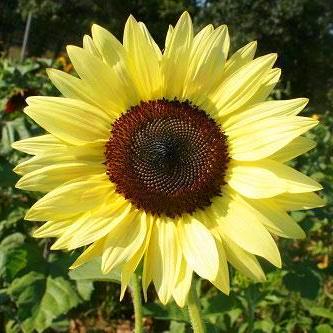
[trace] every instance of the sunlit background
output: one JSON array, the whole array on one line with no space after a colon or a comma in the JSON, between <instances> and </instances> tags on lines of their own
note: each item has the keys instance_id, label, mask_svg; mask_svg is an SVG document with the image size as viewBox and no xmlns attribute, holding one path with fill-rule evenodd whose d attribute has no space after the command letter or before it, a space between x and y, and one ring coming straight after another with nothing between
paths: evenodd
<instances>
[{"instance_id":1,"label":"sunlit background","mask_svg":"<svg viewBox=\"0 0 333 333\"><path fill-rule=\"evenodd\" d=\"M48 251L52 240L36 240L30 236L35 227L32 222L22 222L25 211L40 195L15 189L16 175L10 170L26 156L11 149L11 143L16 140L41 134L41 130L22 113L26 97L32 95L59 95L46 76L45 68L54 67L72 73L73 69L65 53L65 46L69 44L82 45L83 34L90 34L91 24L97 23L111 31L121 40L124 24L130 13L137 19L144 21L162 50L169 23L173 26L184 9L191 13L196 31L211 22L215 25L228 24L231 40L231 52L253 40L258 40L257 56L275 51L279 55L277 66L282 69L282 79L270 97L274 99L308 97L310 102L304 114L320 120L321 124L307 135L319 143L314 150L292 162L293 166L317 180L324 186L323 194L328 201L327 207L303 212L293 213L294 217L306 231L308 238L302 241L278 240L284 262L282 269L278 270L262 260L267 277L267 283L257 284L231 270L231 295L226 297L202 280L201 295L204 316L208 326L208 333L221 332L275 333L284 332L333 333L333 238L332 234L333 164L333 0L203 0L199 1L173 0L0 0L0 332L8 333L59 332L83 333L90 332L127 333L133 330L133 313L130 294L126 295L123 303L119 302L119 285L111 282L91 282L88 275L69 277L67 268L77 256L78 252L68 254ZM191 333L186 311L179 310L174 303L164 307L159 304L152 289L144 309L146 332Z\"/></svg>"}]
</instances>

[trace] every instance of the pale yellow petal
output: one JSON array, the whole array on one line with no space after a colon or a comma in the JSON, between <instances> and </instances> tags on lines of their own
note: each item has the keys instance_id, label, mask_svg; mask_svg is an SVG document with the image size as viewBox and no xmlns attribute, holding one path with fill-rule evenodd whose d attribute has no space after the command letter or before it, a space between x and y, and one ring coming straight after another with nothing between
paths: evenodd
<instances>
[{"instance_id":1,"label":"pale yellow petal","mask_svg":"<svg viewBox=\"0 0 333 333\"><path fill-rule=\"evenodd\" d=\"M101 256L103 252L105 237L98 240L89 246L75 261L69 268L72 269L78 268L80 266L88 262L93 258Z\"/></svg>"},{"instance_id":2,"label":"pale yellow petal","mask_svg":"<svg viewBox=\"0 0 333 333\"><path fill-rule=\"evenodd\" d=\"M231 239L244 250L256 255L262 256L276 266L281 268L281 260L279 252L274 240L262 223L259 222L260 214L243 200L240 195L230 190L225 189L224 196L218 199L215 204L217 208L228 212L219 222L221 233Z\"/></svg>"},{"instance_id":3,"label":"pale yellow petal","mask_svg":"<svg viewBox=\"0 0 333 333\"><path fill-rule=\"evenodd\" d=\"M191 19L188 13L186 12L182 14L182 15L176 25L163 54L162 61L162 67L165 92L164 97L171 99L181 96L183 91L184 83L186 77L188 64L190 56L190 52L193 39L193 29Z\"/></svg>"},{"instance_id":4,"label":"pale yellow petal","mask_svg":"<svg viewBox=\"0 0 333 333\"><path fill-rule=\"evenodd\" d=\"M214 30L214 28L212 24L209 24L202 29L194 36L192 45L191 50L191 58L197 53L198 49L200 49L202 44L206 41Z\"/></svg>"},{"instance_id":5,"label":"pale yellow petal","mask_svg":"<svg viewBox=\"0 0 333 333\"><path fill-rule=\"evenodd\" d=\"M327 204L326 200L322 198L316 194L311 192L306 193L298 193L294 194L290 193L284 193L278 196L274 197L274 201L283 209L287 211L303 210L316 208L317 207L321 207Z\"/></svg>"},{"instance_id":6,"label":"pale yellow petal","mask_svg":"<svg viewBox=\"0 0 333 333\"><path fill-rule=\"evenodd\" d=\"M161 61L162 57L162 53L159 47L149 32L146 26L143 22L139 22L139 26L140 28L143 32L147 40L151 45L154 50L159 61Z\"/></svg>"},{"instance_id":7,"label":"pale yellow petal","mask_svg":"<svg viewBox=\"0 0 333 333\"><path fill-rule=\"evenodd\" d=\"M256 162L239 162L231 164L227 181L228 183L234 190L247 197L255 199L266 198L272 197L286 192L293 193L299 193L317 191L322 189L321 185L312 179L306 176L294 169L288 166L273 160L264 159Z\"/></svg>"},{"instance_id":8,"label":"pale yellow petal","mask_svg":"<svg viewBox=\"0 0 333 333\"><path fill-rule=\"evenodd\" d=\"M230 165L229 170L230 168L228 177L227 182L234 190L247 197L252 198L265 198L272 197L287 191L287 186L274 172L262 165L251 164L241 163Z\"/></svg>"},{"instance_id":9,"label":"pale yellow petal","mask_svg":"<svg viewBox=\"0 0 333 333\"><path fill-rule=\"evenodd\" d=\"M94 91L94 94L98 100L98 103L103 103L110 113L111 114L117 117L123 112L127 110L130 106L138 104L139 100L131 83L126 72L124 72L122 65L110 67L100 59L92 55L83 49L73 46L68 46L67 51L76 71L88 87Z\"/></svg>"},{"instance_id":10,"label":"pale yellow petal","mask_svg":"<svg viewBox=\"0 0 333 333\"><path fill-rule=\"evenodd\" d=\"M269 70L273 65L276 59L276 54L268 54L268 55L257 58L239 69L238 71L226 78L216 90L209 98L211 104L213 104L218 117L223 117L235 111L243 106L256 92L260 86L260 80L267 70Z\"/></svg>"},{"instance_id":11,"label":"pale yellow petal","mask_svg":"<svg viewBox=\"0 0 333 333\"><path fill-rule=\"evenodd\" d=\"M13 148L31 155L37 155L42 154L48 151L54 151L58 149L62 149L68 146L65 142L60 140L54 136L50 134L43 135L29 138L14 142L12 145Z\"/></svg>"},{"instance_id":12,"label":"pale yellow petal","mask_svg":"<svg viewBox=\"0 0 333 333\"><path fill-rule=\"evenodd\" d=\"M245 199L258 213L258 221L262 223L270 232L278 236L286 238L300 239L305 238L305 233L297 223L275 202L275 198L270 199Z\"/></svg>"},{"instance_id":13,"label":"pale yellow petal","mask_svg":"<svg viewBox=\"0 0 333 333\"><path fill-rule=\"evenodd\" d=\"M139 213L139 211L134 211L131 215L131 219L125 219L106 236L102 258L102 272L106 274L119 265L127 262L139 251L146 237L148 228L145 216Z\"/></svg>"},{"instance_id":14,"label":"pale yellow petal","mask_svg":"<svg viewBox=\"0 0 333 333\"><path fill-rule=\"evenodd\" d=\"M103 100L96 95L98 91L91 88L82 80L67 73L53 68L50 68L46 70L49 77L52 82L55 86L61 93L65 97L73 99L81 100L85 102L98 107L108 113L114 117L114 114L111 113L107 104L103 103Z\"/></svg>"},{"instance_id":15,"label":"pale yellow petal","mask_svg":"<svg viewBox=\"0 0 333 333\"><path fill-rule=\"evenodd\" d=\"M93 163L100 164L104 163L105 159L104 152L105 142L95 142L78 146L60 145L49 145L48 147L44 147L44 152L40 152L40 154L29 159L17 165L17 166L12 170L18 174L23 175L47 166L55 165L61 163L70 163L74 162Z\"/></svg>"},{"instance_id":16,"label":"pale yellow petal","mask_svg":"<svg viewBox=\"0 0 333 333\"><path fill-rule=\"evenodd\" d=\"M266 280L265 275L258 261L254 255L244 250L230 239L224 235L223 237L226 254L228 261L237 269L246 276L258 282L262 282Z\"/></svg>"},{"instance_id":17,"label":"pale yellow petal","mask_svg":"<svg viewBox=\"0 0 333 333\"><path fill-rule=\"evenodd\" d=\"M216 215L216 211L214 212L210 206L204 210L199 210L193 215L206 226L214 238L216 245L218 253L219 259L219 264L218 271L216 277L212 280L210 280L214 286L226 294L229 294L230 290L229 279L229 273L226 255L224 247L224 242L221 237L219 230L218 220L222 216L226 215L226 211Z\"/></svg>"},{"instance_id":18,"label":"pale yellow petal","mask_svg":"<svg viewBox=\"0 0 333 333\"><path fill-rule=\"evenodd\" d=\"M254 41L249 43L234 53L226 63L225 68L224 75L224 79L226 78L238 70L243 66L250 62L254 57L256 50L257 46L257 43L258 42Z\"/></svg>"},{"instance_id":19,"label":"pale yellow petal","mask_svg":"<svg viewBox=\"0 0 333 333\"><path fill-rule=\"evenodd\" d=\"M77 220L72 229L67 233L71 237L67 247L70 250L89 244L103 237L112 232L120 225L124 223L128 220L133 220L134 209L132 207L125 199L119 198L112 200L113 195L107 200L105 200L104 205L98 209L90 211Z\"/></svg>"},{"instance_id":20,"label":"pale yellow petal","mask_svg":"<svg viewBox=\"0 0 333 333\"><path fill-rule=\"evenodd\" d=\"M248 102L247 104L250 105L261 102L266 100L273 90L279 81L281 74L281 69L279 68L274 68L272 69L267 71L266 75L264 75L261 81L260 86L256 92Z\"/></svg>"},{"instance_id":21,"label":"pale yellow petal","mask_svg":"<svg viewBox=\"0 0 333 333\"><path fill-rule=\"evenodd\" d=\"M101 55L97 48L92 39L89 35L84 35L83 42L83 48L90 53L95 56L101 58Z\"/></svg>"},{"instance_id":22,"label":"pale yellow petal","mask_svg":"<svg viewBox=\"0 0 333 333\"><path fill-rule=\"evenodd\" d=\"M186 215L177 223L180 242L183 253L189 266L200 276L209 280L213 280L217 277L219 266L219 256L215 240L208 229L199 221L193 217ZM202 251L202 248L197 244L205 244L205 251Z\"/></svg>"},{"instance_id":23,"label":"pale yellow petal","mask_svg":"<svg viewBox=\"0 0 333 333\"><path fill-rule=\"evenodd\" d=\"M259 162L262 166L268 169L281 179L286 185L286 192L293 193L297 193L317 191L322 189L322 186L317 182L311 178L292 168L288 166L278 162L271 160L263 160Z\"/></svg>"},{"instance_id":24,"label":"pale yellow petal","mask_svg":"<svg viewBox=\"0 0 333 333\"><path fill-rule=\"evenodd\" d=\"M316 146L316 142L306 137L301 136L296 138L288 144L288 145L277 151L272 155L269 158L282 163L289 161L297 157L298 156L303 154L314 148Z\"/></svg>"},{"instance_id":25,"label":"pale yellow petal","mask_svg":"<svg viewBox=\"0 0 333 333\"><path fill-rule=\"evenodd\" d=\"M277 100L261 102L251 106L245 108L231 114L227 119L223 119L223 128L228 129L239 129L244 127L249 124L255 123L260 120L269 119L273 117L280 117L284 116L288 117L295 116L304 109L308 102L308 99L304 98L295 98L297 99L283 100Z\"/></svg>"},{"instance_id":26,"label":"pale yellow petal","mask_svg":"<svg viewBox=\"0 0 333 333\"><path fill-rule=\"evenodd\" d=\"M174 299L179 307L183 307L186 305L187 297L189 290L191 286L193 271L186 262L184 258L183 257L180 270L175 287L172 293L172 295Z\"/></svg>"},{"instance_id":27,"label":"pale yellow petal","mask_svg":"<svg viewBox=\"0 0 333 333\"><path fill-rule=\"evenodd\" d=\"M169 46L171 39L174 29L172 25L170 25L169 24L168 29L165 41L165 49L171 47Z\"/></svg>"},{"instance_id":28,"label":"pale yellow petal","mask_svg":"<svg viewBox=\"0 0 333 333\"><path fill-rule=\"evenodd\" d=\"M122 45L114 35L102 27L96 24L92 24L92 32L93 40L94 44L102 58L105 63L112 67L120 64L124 62L125 56L125 51Z\"/></svg>"},{"instance_id":29,"label":"pale yellow petal","mask_svg":"<svg viewBox=\"0 0 333 333\"><path fill-rule=\"evenodd\" d=\"M58 237L62 235L67 229L67 228L71 226L73 222L70 218L69 220L57 221L49 221L43 224L43 225L33 232L33 237L38 238L43 238Z\"/></svg>"},{"instance_id":30,"label":"pale yellow petal","mask_svg":"<svg viewBox=\"0 0 333 333\"><path fill-rule=\"evenodd\" d=\"M157 56L156 51L150 39L140 27L140 26L133 16L130 16L126 23L124 33L124 47L126 51L126 56L128 69L133 80L139 96L141 100L147 101L160 98L162 97L162 80L159 62L159 58Z\"/></svg>"},{"instance_id":31,"label":"pale yellow petal","mask_svg":"<svg viewBox=\"0 0 333 333\"><path fill-rule=\"evenodd\" d=\"M150 241L151 232L154 220L151 214L141 213L141 218L146 220L147 228L146 236L140 248L127 262L123 264L121 272L121 287L120 300L122 300L124 296L127 287L134 272L137 268L147 249Z\"/></svg>"},{"instance_id":32,"label":"pale yellow petal","mask_svg":"<svg viewBox=\"0 0 333 333\"><path fill-rule=\"evenodd\" d=\"M112 120L105 112L98 108L82 101L58 97L42 97L29 97L27 100L29 106L25 108L24 112L42 127L59 139L67 142L71 144L81 144L98 140L107 140L110 135L111 122Z\"/></svg>"},{"instance_id":33,"label":"pale yellow petal","mask_svg":"<svg viewBox=\"0 0 333 333\"><path fill-rule=\"evenodd\" d=\"M145 290L149 280L153 281L160 300L165 305L169 300L175 287L179 273L182 256L181 249L179 246L177 231L174 221L166 218L156 218L152 231L150 243L146 255L144 274L144 279L143 283Z\"/></svg>"},{"instance_id":34,"label":"pale yellow petal","mask_svg":"<svg viewBox=\"0 0 333 333\"><path fill-rule=\"evenodd\" d=\"M318 124L319 122L310 118L295 116L291 116L289 117L276 117L268 118L245 124L241 128L237 125L228 128L225 131L228 138L230 154L233 159L241 161L253 161L262 159L270 156L296 138L309 130Z\"/></svg>"},{"instance_id":35,"label":"pale yellow petal","mask_svg":"<svg viewBox=\"0 0 333 333\"><path fill-rule=\"evenodd\" d=\"M77 214L94 208L100 205L104 200L105 196L115 191L115 186L111 183L106 174L99 177L93 177L78 181L68 183L55 189L47 194L39 200L30 208L25 217L26 220L36 221L51 220L54 218L61 218L71 214Z\"/></svg>"},{"instance_id":36,"label":"pale yellow petal","mask_svg":"<svg viewBox=\"0 0 333 333\"><path fill-rule=\"evenodd\" d=\"M183 98L187 98L200 105L202 99L213 89L215 89L220 82L224 71L224 67L226 56L224 52L226 48L226 44L229 45L228 28L224 25L219 27L207 36L205 34L197 46L194 41L193 45L187 74L184 86Z\"/></svg>"},{"instance_id":37,"label":"pale yellow petal","mask_svg":"<svg viewBox=\"0 0 333 333\"><path fill-rule=\"evenodd\" d=\"M71 250L83 246L88 245L104 237L121 223L125 218L130 218L129 214L132 212L132 207L126 200L114 194L106 198L100 207L82 214L73 221L73 225L52 245L51 249L64 249Z\"/></svg>"},{"instance_id":38,"label":"pale yellow petal","mask_svg":"<svg viewBox=\"0 0 333 333\"><path fill-rule=\"evenodd\" d=\"M16 187L22 189L31 191L35 191L48 192L63 184L67 182L83 176L87 177L90 176L99 175L105 173L105 166L102 164L93 163L89 162L74 162L70 163L61 163L44 167L31 172L26 174L17 182Z\"/></svg>"}]
</instances>

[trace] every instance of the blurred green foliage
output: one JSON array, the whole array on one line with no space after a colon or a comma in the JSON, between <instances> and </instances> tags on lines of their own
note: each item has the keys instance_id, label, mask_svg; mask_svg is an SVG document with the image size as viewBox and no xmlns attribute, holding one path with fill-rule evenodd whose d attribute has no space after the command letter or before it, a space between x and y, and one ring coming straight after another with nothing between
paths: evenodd
<instances>
[{"instance_id":1,"label":"blurred green foliage","mask_svg":"<svg viewBox=\"0 0 333 333\"><path fill-rule=\"evenodd\" d=\"M311 97L312 101L303 114L320 118L320 124L307 135L319 143L314 150L292 162L293 166L322 183L328 204L323 208L293 213L294 217L306 231L308 238L300 241L279 239L284 267L279 271L262 260L268 282L256 284L231 269L231 295L224 296L205 281L198 280L204 316L209 333L220 332L278 333L283 332L333 333L333 273L332 256L333 150L332 29L332 1L291 0L273 1L256 0L195 1L151 0L96 1L14 0L0 3L0 15L7 19L0 20L0 38L4 43L12 39L7 36L16 36L28 11L33 11L33 26L29 50L31 55L40 55L49 50L58 53L66 42L78 43L83 33L88 33L91 22L97 22L113 31L120 38L123 24L129 13L146 22L161 46L168 23L175 23L177 17L185 8L193 14L196 28L211 22L215 24L228 23L232 34L233 50L252 39L259 39L259 54L278 50L281 59L279 64L284 71L283 83L274 91L272 98ZM119 303L119 274L100 275L98 261L94 261L73 272L68 273L68 267L79 253L50 252L51 239L35 240L31 235L37 224L23 221L25 212L40 195L15 189L17 177L12 171L13 167L27 156L11 149L11 143L19 139L41 134L41 130L23 114L24 99L28 94L51 95L59 94L46 78L45 67L69 68L65 60L28 59L21 63L2 58L0 64L0 332L12 333L53 332L75 332L114 332L120 320L132 320L133 312L129 292L125 296L124 302ZM179 309L173 302L165 307L159 304L152 289L149 293L149 301L144 308L147 332L163 332L178 333L191 332L186 311Z\"/></svg>"}]
</instances>

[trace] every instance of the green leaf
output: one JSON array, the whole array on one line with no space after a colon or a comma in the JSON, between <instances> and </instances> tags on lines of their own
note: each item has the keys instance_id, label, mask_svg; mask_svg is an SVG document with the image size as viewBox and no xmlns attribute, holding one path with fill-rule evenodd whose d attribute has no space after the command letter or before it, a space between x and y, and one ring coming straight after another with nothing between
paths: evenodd
<instances>
[{"instance_id":1,"label":"green leaf","mask_svg":"<svg viewBox=\"0 0 333 333\"><path fill-rule=\"evenodd\" d=\"M77 290L82 299L87 301L90 300L91 295L94 289L94 286L92 281L86 280L77 280L76 283Z\"/></svg>"},{"instance_id":2,"label":"green leaf","mask_svg":"<svg viewBox=\"0 0 333 333\"><path fill-rule=\"evenodd\" d=\"M121 279L121 274L119 270L115 269L111 272L107 274L103 274L101 270L101 256L93 259L87 263L77 268L70 271L69 274L70 278L74 280L83 280L106 281L110 281L120 283Z\"/></svg>"},{"instance_id":3,"label":"green leaf","mask_svg":"<svg viewBox=\"0 0 333 333\"><path fill-rule=\"evenodd\" d=\"M186 331L186 324L182 322L172 321L171 320L169 331L169 333L185 333Z\"/></svg>"},{"instance_id":4,"label":"green leaf","mask_svg":"<svg viewBox=\"0 0 333 333\"><path fill-rule=\"evenodd\" d=\"M234 298L231 296L227 296L221 293L210 298L205 298L202 300L203 308L203 316L206 317L210 317L220 315L224 314L222 313L232 309L234 305Z\"/></svg>"},{"instance_id":5,"label":"green leaf","mask_svg":"<svg viewBox=\"0 0 333 333\"><path fill-rule=\"evenodd\" d=\"M317 333L333 333L333 329L330 325L326 324L323 324L316 326L315 331Z\"/></svg>"},{"instance_id":6,"label":"green leaf","mask_svg":"<svg viewBox=\"0 0 333 333\"><path fill-rule=\"evenodd\" d=\"M24 333L31 333L35 331L42 332L51 325L53 320L57 318L58 316L67 312L72 308L79 304L80 299L70 282L61 277L55 277L47 276L42 273L34 272L30 272L22 277L15 279L8 289L8 293L16 304L18 309L17 314L21 324L22 329Z\"/></svg>"},{"instance_id":7,"label":"green leaf","mask_svg":"<svg viewBox=\"0 0 333 333\"><path fill-rule=\"evenodd\" d=\"M20 328L18 324L14 321L13 320L9 320L6 324L5 328L5 332L8 333L20 333Z\"/></svg>"},{"instance_id":8,"label":"green leaf","mask_svg":"<svg viewBox=\"0 0 333 333\"><path fill-rule=\"evenodd\" d=\"M309 309L310 314L314 316L316 316L333 320L333 312L325 308L321 307L313 307Z\"/></svg>"},{"instance_id":9,"label":"green leaf","mask_svg":"<svg viewBox=\"0 0 333 333\"><path fill-rule=\"evenodd\" d=\"M318 294L320 287L320 282L321 284L320 278L316 272L309 268L300 266L293 272L289 272L283 277L283 281L287 289L292 291L299 292L301 296L309 299L315 299Z\"/></svg>"}]
</instances>

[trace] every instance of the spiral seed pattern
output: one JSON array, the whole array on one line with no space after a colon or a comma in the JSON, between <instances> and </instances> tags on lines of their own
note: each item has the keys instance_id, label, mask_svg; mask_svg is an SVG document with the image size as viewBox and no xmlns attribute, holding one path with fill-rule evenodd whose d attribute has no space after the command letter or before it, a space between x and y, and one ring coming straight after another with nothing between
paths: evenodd
<instances>
[{"instance_id":1,"label":"spiral seed pattern","mask_svg":"<svg viewBox=\"0 0 333 333\"><path fill-rule=\"evenodd\" d=\"M110 138L106 145L105 153L107 173L111 181L115 183L117 191L137 207L153 214L175 217L187 213L192 213L196 210L209 206L213 197L221 194L221 187L225 184L224 180L229 158L228 154L226 137L221 128L202 110L188 102L161 100L143 102L131 108L118 119L113 125Z\"/></svg>"}]
</instances>

